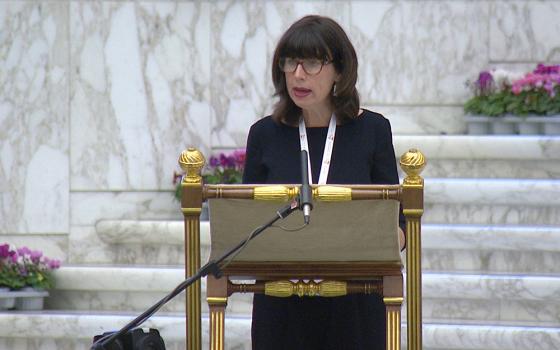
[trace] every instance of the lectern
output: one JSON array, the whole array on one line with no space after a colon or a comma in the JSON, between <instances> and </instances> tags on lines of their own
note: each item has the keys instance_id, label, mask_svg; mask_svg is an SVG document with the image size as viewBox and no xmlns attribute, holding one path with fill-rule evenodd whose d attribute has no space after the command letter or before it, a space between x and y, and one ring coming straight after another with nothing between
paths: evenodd
<instances>
[{"instance_id":1,"label":"lectern","mask_svg":"<svg viewBox=\"0 0 560 350\"><path fill-rule=\"evenodd\" d=\"M210 311L210 350L224 349L224 333L225 311L228 299L233 293L262 293L278 297L295 295L311 297L334 297L353 293L380 294L386 306L387 332L386 350L400 350L401 308L403 298L402 264L398 249L397 229L399 203L406 217L407 319L407 334L408 350L422 350L421 289L421 217L423 213L423 179L419 176L425 164L423 153L412 149L401 156L400 163L406 175L401 185L332 185L312 186L315 205L311 224L298 232L285 232L276 227L267 231L253 241L229 264L225 267L221 278L207 277L207 300ZM256 227L274 215L275 210L299 195L299 185L203 185L201 174L205 159L197 149L190 148L181 153L179 164L185 172L182 182L182 210L185 221L185 249L186 277L193 276L200 267L200 214L203 201L208 200L210 204L212 247L212 258L241 241ZM187 289L186 297L187 311L186 318L187 350L201 350L201 291L199 282ZM298 218L291 217L282 225L294 228ZM256 284L234 283L242 279L256 279Z\"/></svg>"}]
</instances>

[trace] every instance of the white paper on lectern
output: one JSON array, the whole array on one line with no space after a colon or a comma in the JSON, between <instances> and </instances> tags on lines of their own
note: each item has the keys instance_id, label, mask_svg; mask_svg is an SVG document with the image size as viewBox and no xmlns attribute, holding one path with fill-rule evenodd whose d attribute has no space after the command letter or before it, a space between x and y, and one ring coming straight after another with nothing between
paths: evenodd
<instances>
[{"instance_id":1,"label":"white paper on lectern","mask_svg":"<svg viewBox=\"0 0 560 350\"><path fill-rule=\"evenodd\" d=\"M345 262L360 261L393 262L402 263L399 251L398 233L399 202L395 200L355 200L342 202L315 202L311 215L311 224L299 231L287 232L277 227L270 228L263 232L256 238L236 257L235 261L267 262L282 261ZM273 218L276 211L287 203L239 199L209 199L211 243L211 259L215 259L247 237L251 231ZM296 211L284 220L279 220L275 225L290 228L297 228L303 224L303 217L301 211Z\"/></svg>"}]
</instances>

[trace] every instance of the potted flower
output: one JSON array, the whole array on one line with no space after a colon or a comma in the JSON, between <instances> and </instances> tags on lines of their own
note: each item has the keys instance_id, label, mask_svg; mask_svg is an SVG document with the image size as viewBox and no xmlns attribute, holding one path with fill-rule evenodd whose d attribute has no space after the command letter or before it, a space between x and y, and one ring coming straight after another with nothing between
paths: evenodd
<instances>
[{"instance_id":1,"label":"potted flower","mask_svg":"<svg viewBox=\"0 0 560 350\"><path fill-rule=\"evenodd\" d=\"M8 244L2 244L0 247L0 310L5 309L12 309L15 305L15 295L11 291L18 289L24 286L23 280L20 275L17 263L17 252L11 249Z\"/></svg>"},{"instance_id":2,"label":"potted flower","mask_svg":"<svg viewBox=\"0 0 560 350\"><path fill-rule=\"evenodd\" d=\"M46 257L41 251L36 250L32 250L27 247L21 247L16 250L17 255L16 259L20 277L23 283L23 288L20 289L19 297L16 301L16 308L23 310L35 310L43 308L43 298L48 295L47 290L53 288L55 283L52 271L60 267L60 261Z\"/></svg>"},{"instance_id":3,"label":"potted flower","mask_svg":"<svg viewBox=\"0 0 560 350\"><path fill-rule=\"evenodd\" d=\"M203 183L208 184L236 184L242 182L242 177L245 160L245 150L235 150L230 153L221 153L217 155L211 155L202 172ZM173 182L175 186L175 198L180 202L182 193L181 180L184 174L174 172ZM201 220L208 220L207 206L206 203L203 203L203 211L201 214Z\"/></svg>"},{"instance_id":4,"label":"potted flower","mask_svg":"<svg viewBox=\"0 0 560 350\"><path fill-rule=\"evenodd\" d=\"M472 89L474 96L465 103L464 108L469 129L469 133L474 134L486 133L484 129L492 125L493 133L540 133L542 128L545 134L560 134L560 65L547 66L540 63L534 71L526 73L517 73L499 69L481 72L477 80L468 84Z\"/></svg>"}]
</instances>

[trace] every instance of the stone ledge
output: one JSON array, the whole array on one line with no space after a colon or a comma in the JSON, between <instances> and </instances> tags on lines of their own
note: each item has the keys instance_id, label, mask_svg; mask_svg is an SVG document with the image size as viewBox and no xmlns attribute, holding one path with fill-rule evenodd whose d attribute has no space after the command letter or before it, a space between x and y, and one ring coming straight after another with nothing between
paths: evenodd
<instances>
[{"instance_id":1,"label":"stone ledge","mask_svg":"<svg viewBox=\"0 0 560 350\"><path fill-rule=\"evenodd\" d=\"M488 159L501 160L560 160L560 136L529 136L507 135L494 135L482 136L460 135L455 136L443 135L418 136L410 135L394 135L393 140L397 159L410 148L416 148L423 152L428 162L432 159L447 159L484 160Z\"/></svg>"},{"instance_id":2,"label":"stone ledge","mask_svg":"<svg viewBox=\"0 0 560 350\"><path fill-rule=\"evenodd\" d=\"M560 277L552 276L506 275L483 275L448 273L423 273L423 297L428 298L486 299L523 300L538 300L550 302L558 302L557 297L560 293ZM162 292L162 296L176 287L183 279L183 268L134 268L112 267L63 267L56 272L57 290L92 291L156 292ZM205 280L202 280L202 288L205 289Z\"/></svg>"},{"instance_id":3,"label":"stone ledge","mask_svg":"<svg viewBox=\"0 0 560 350\"><path fill-rule=\"evenodd\" d=\"M492 251L500 250L503 251L534 251L560 252L560 227L554 226L530 226L496 225L492 226L482 225L447 225L427 224L422 226L422 245L424 249L448 249L469 250Z\"/></svg>"},{"instance_id":4,"label":"stone ledge","mask_svg":"<svg viewBox=\"0 0 560 350\"><path fill-rule=\"evenodd\" d=\"M557 350L560 346L560 329L552 327L539 327L467 324L445 324L423 323L423 339L424 349L460 349L477 350L481 349L504 350L514 349L519 350ZM93 335L117 329L137 315L130 314L90 314L42 312L43 313L4 313L0 314L0 334L0 346L12 338L38 339L46 343L50 339L77 339L86 342L92 339ZM166 342L184 342L185 318L179 315L156 316L144 324L145 327L157 328ZM225 323L227 348L250 349L250 317L227 317ZM208 346L208 316L203 314L202 325L203 348ZM404 347L406 344L406 326L403 319L402 340ZM56 343L49 346L40 347L45 350L56 349ZM25 347L17 350L29 349Z\"/></svg>"}]
</instances>

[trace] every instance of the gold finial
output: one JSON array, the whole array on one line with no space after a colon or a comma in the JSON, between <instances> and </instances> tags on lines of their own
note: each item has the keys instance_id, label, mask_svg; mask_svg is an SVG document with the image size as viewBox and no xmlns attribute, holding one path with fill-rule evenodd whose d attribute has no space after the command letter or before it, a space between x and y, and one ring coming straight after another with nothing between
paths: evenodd
<instances>
[{"instance_id":1,"label":"gold finial","mask_svg":"<svg viewBox=\"0 0 560 350\"><path fill-rule=\"evenodd\" d=\"M182 152L178 160L179 165L186 175L183 179L183 183L202 183L201 171L205 164L205 159L201 152L195 148L192 147Z\"/></svg>"},{"instance_id":2,"label":"gold finial","mask_svg":"<svg viewBox=\"0 0 560 350\"><path fill-rule=\"evenodd\" d=\"M423 184L423 180L420 174L425 166L426 164L425 158L423 154L419 150L415 149L411 149L402 155L400 159L400 163L401 167L407 176L404 180L404 184Z\"/></svg>"}]
</instances>

